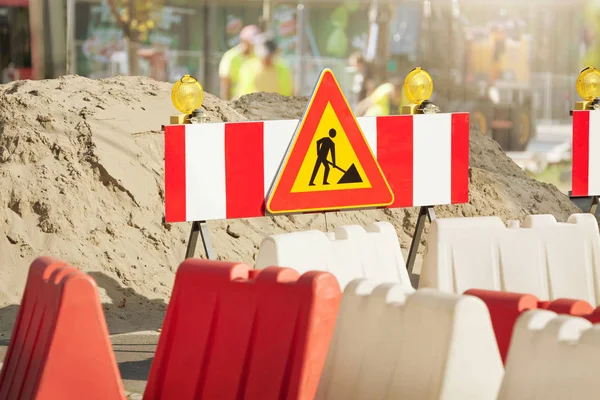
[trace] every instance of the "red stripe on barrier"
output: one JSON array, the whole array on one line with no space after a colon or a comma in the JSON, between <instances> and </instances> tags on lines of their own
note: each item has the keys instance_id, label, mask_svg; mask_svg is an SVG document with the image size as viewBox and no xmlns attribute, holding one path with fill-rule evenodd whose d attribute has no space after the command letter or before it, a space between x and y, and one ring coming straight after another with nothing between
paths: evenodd
<instances>
[{"instance_id":1,"label":"red stripe on barrier","mask_svg":"<svg viewBox=\"0 0 600 400\"><path fill-rule=\"evenodd\" d=\"M412 207L413 203L413 120L412 116L389 116L389 117L377 117L377 159L386 178L395 196L395 202L388 208Z\"/></svg>"},{"instance_id":2,"label":"red stripe on barrier","mask_svg":"<svg viewBox=\"0 0 600 400\"><path fill-rule=\"evenodd\" d=\"M265 193L264 186L264 141L263 136L264 122L250 122L252 123L225 124L225 165L226 187L226 212L227 218L242 218L258 216L263 214Z\"/></svg>"},{"instance_id":3,"label":"red stripe on barrier","mask_svg":"<svg viewBox=\"0 0 600 400\"><path fill-rule=\"evenodd\" d=\"M589 192L589 139L590 111L577 111L573 113L572 171L572 196L587 196Z\"/></svg>"},{"instance_id":4,"label":"red stripe on barrier","mask_svg":"<svg viewBox=\"0 0 600 400\"><path fill-rule=\"evenodd\" d=\"M170 199L165 204L165 222L186 222L186 158L185 135L185 125L174 125L172 126L166 126L164 135L165 145L165 198Z\"/></svg>"},{"instance_id":5,"label":"red stripe on barrier","mask_svg":"<svg viewBox=\"0 0 600 400\"><path fill-rule=\"evenodd\" d=\"M462 113L452 114L451 130L451 203L454 204L468 202L468 191L469 139L469 114Z\"/></svg>"}]
</instances>

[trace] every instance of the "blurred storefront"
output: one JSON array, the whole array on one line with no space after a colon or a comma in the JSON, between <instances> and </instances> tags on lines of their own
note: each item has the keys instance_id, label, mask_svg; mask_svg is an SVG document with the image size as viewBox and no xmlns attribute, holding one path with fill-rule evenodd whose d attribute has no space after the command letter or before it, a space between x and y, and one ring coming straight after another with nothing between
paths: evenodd
<instances>
[{"instance_id":1,"label":"blurred storefront","mask_svg":"<svg viewBox=\"0 0 600 400\"><path fill-rule=\"evenodd\" d=\"M65 73L65 22L64 3L59 0L0 0L0 69L3 73L3 79L11 80L16 76L20 79L41 79L55 77ZM9 65L13 66L19 72L6 71Z\"/></svg>"},{"instance_id":2,"label":"blurred storefront","mask_svg":"<svg viewBox=\"0 0 600 400\"><path fill-rule=\"evenodd\" d=\"M265 11L263 0L229 0L201 2L165 0L162 8L156 15L157 28L152 32L139 50L139 74L162 80L174 81L186 73L198 76L207 91L218 92L218 64L225 51L239 43L238 34L243 26L249 24L261 25L261 18ZM368 23L365 14L367 10L366 2L361 5L355 1L330 1L318 4L312 1L303 7L302 18L304 22L302 40L299 40L297 2L271 2L269 11L271 27L280 47L281 54L295 70L301 69L303 73L302 85L298 89L299 94L309 94L320 70L325 67L332 68L343 85L352 79L346 70L347 58L352 51L364 48ZM102 77L128 73L126 52L122 31L115 22L106 0L78 0L76 4L76 70L78 74L91 77ZM300 42L303 49L297 49Z\"/></svg>"},{"instance_id":3,"label":"blurred storefront","mask_svg":"<svg viewBox=\"0 0 600 400\"><path fill-rule=\"evenodd\" d=\"M138 47L137 52L139 61L138 74L152 77L159 80L173 80L185 73L198 74L201 60L201 25L197 22L202 16L202 6L175 7L167 5L156 12L153 17L156 27ZM95 78L129 74L129 66L122 29L116 24L107 1L77 1L75 12L75 40L76 70L78 74Z\"/></svg>"},{"instance_id":4,"label":"blurred storefront","mask_svg":"<svg viewBox=\"0 0 600 400\"><path fill-rule=\"evenodd\" d=\"M30 28L29 0L0 0L0 71L8 72L8 74L3 74L2 80L12 80L16 76L22 79L28 79L33 77L33 71ZM7 70L11 63L18 72L16 75L11 73Z\"/></svg>"},{"instance_id":5,"label":"blurred storefront","mask_svg":"<svg viewBox=\"0 0 600 400\"><path fill-rule=\"evenodd\" d=\"M156 27L138 49L138 74L172 82L187 73L197 76L209 92L218 92L218 65L223 53L238 43L238 34L243 26L249 24L263 25L262 17L265 11L265 0L162 0L162 6L155 15ZM302 13L298 14L298 2L269 0L268 11L270 25L280 46L281 54L293 68L295 73L302 72L298 93L308 95L320 70L325 67L332 68L343 87L350 85L351 76L347 69L347 58L354 51L365 48L368 23L366 16L368 1L344 0L308 1L302 5ZM67 36L67 0L0 0L0 42L2 54L2 68L12 61L19 69L21 78L41 79L55 77L66 73ZM80 75L95 78L129 74L127 55L123 33L111 13L107 0L75 0L74 52L74 72Z\"/></svg>"}]
</instances>

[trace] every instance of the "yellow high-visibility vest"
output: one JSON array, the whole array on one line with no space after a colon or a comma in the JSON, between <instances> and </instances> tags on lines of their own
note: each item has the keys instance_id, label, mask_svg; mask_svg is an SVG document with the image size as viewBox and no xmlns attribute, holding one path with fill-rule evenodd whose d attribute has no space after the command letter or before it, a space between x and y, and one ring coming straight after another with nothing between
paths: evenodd
<instances>
[{"instance_id":1,"label":"yellow high-visibility vest","mask_svg":"<svg viewBox=\"0 0 600 400\"><path fill-rule=\"evenodd\" d=\"M369 97L373 104L366 110L365 116L385 116L390 115L390 95L394 89L393 83L384 83L375 89ZM403 90L402 92L401 101L398 107L398 114L401 114L402 106L410 104Z\"/></svg>"},{"instance_id":2,"label":"yellow high-visibility vest","mask_svg":"<svg viewBox=\"0 0 600 400\"><path fill-rule=\"evenodd\" d=\"M238 91L237 87L239 83L239 79L241 67L245 61L252 59L255 55L245 55L242 51L241 46L237 45L224 53L219 64L219 78L229 78L231 82L231 93L234 94Z\"/></svg>"},{"instance_id":3,"label":"yellow high-visibility vest","mask_svg":"<svg viewBox=\"0 0 600 400\"><path fill-rule=\"evenodd\" d=\"M256 77L260 74L265 72L263 63L257 58L253 58L243 64L240 71L238 88L235 97L238 98L243 95L255 92L264 91L274 91L282 95L289 96L293 95L293 78L290 69L285 62L278 58L275 59L273 66L275 68L274 75L276 78L276 85L273 85L274 90L268 90L271 88L258 87L256 83Z\"/></svg>"}]
</instances>

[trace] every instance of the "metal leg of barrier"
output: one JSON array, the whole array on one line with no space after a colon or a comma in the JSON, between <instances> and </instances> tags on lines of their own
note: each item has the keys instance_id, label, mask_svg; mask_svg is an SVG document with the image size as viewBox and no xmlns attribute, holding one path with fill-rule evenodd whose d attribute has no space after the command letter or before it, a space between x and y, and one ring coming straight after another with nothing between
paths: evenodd
<instances>
[{"instance_id":1,"label":"metal leg of barrier","mask_svg":"<svg viewBox=\"0 0 600 400\"><path fill-rule=\"evenodd\" d=\"M431 222L435 220L436 216L433 206L422 206L420 208L416 226L408 256L407 263L407 268L409 276L413 274L412 273L419 247L423 230L427 219Z\"/></svg>"},{"instance_id":2,"label":"metal leg of barrier","mask_svg":"<svg viewBox=\"0 0 600 400\"><path fill-rule=\"evenodd\" d=\"M572 192L570 190L568 193L570 200L578 207L581 208L583 212L588 212L594 215L596 215L599 202L598 196L579 197L575 197L571 196Z\"/></svg>"},{"instance_id":3,"label":"metal leg of barrier","mask_svg":"<svg viewBox=\"0 0 600 400\"><path fill-rule=\"evenodd\" d=\"M206 221L193 221L188 241L188 244L185 257L186 259L194 257L199 234L201 236L205 253L208 259L215 260L216 258L212 244L210 240L210 236L207 225Z\"/></svg>"}]
</instances>

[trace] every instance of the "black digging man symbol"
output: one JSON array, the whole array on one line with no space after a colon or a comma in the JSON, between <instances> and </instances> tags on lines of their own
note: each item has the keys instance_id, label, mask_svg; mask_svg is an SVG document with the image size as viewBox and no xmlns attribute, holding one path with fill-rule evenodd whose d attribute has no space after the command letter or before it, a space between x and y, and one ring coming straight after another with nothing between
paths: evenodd
<instances>
[{"instance_id":1,"label":"black digging man symbol","mask_svg":"<svg viewBox=\"0 0 600 400\"><path fill-rule=\"evenodd\" d=\"M359 183L363 181L354 164L354 163L346 170L343 169L336 165L335 156L335 144L333 140L336 136L336 130L332 128L329 131L329 135L322 138L317 141L317 159L310 179L309 186L315 186L314 180L321 166L324 168L323 185L329 185L328 178L330 170L330 165L344 173L337 183L339 184L352 183ZM331 162L328 158L331 152Z\"/></svg>"}]
</instances>

